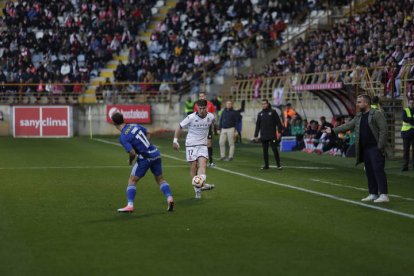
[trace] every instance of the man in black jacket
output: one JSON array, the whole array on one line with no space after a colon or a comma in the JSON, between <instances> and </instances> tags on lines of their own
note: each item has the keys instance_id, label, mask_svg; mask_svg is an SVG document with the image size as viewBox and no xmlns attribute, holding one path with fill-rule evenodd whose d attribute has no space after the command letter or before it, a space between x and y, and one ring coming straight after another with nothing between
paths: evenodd
<instances>
[{"instance_id":1,"label":"man in black jacket","mask_svg":"<svg viewBox=\"0 0 414 276\"><path fill-rule=\"evenodd\" d=\"M273 151L277 165L277 169L282 169L280 164L280 160L278 151L277 147L276 128L281 134L283 127L280 118L275 110L271 108L270 102L266 99L262 99L262 111L258 113L256 124L255 135L255 140L258 140L258 135L260 131L260 139L262 143L264 163L262 170L269 169L269 159L268 150L269 144Z\"/></svg>"},{"instance_id":2,"label":"man in black jacket","mask_svg":"<svg viewBox=\"0 0 414 276\"><path fill-rule=\"evenodd\" d=\"M220 147L221 160L227 161L231 161L233 160L235 145L234 146L235 130L236 126L239 121L241 116L239 112L233 109L233 103L229 99L226 103L226 107L223 111L220 117L219 125L220 133L220 137L219 141ZM225 156L225 148L226 138L229 143L229 155L227 159Z\"/></svg>"}]
</instances>

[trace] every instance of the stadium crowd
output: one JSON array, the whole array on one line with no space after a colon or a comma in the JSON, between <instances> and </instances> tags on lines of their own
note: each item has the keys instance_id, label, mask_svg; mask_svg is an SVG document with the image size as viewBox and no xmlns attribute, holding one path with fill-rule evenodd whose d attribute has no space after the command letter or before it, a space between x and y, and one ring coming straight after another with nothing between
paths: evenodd
<instances>
[{"instance_id":1,"label":"stadium crowd","mask_svg":"<svg viewBox=\"0 0 414 276\"><path fill-rule=\"evenodd\" d=\"M152 33L149 46L142 40L138 40L130 51L130 59L127 65L120 63L115 73L116 81L161 82L173 82L177 83L173 90L179 90L185 87L191 87L193 93L198 93L198 85L204 72L217 72L221 67L221 74L225 68L240 65L244 59L259 55L264 56L264 49L283 43L281 34L286 28L286 21L303 20L310 9L318 7L315 3L308 4L308 0L288 1L252 1L248 0L224 1L214 0L210 1L188 0L179 0L174 9L170 10L165 19L157 25L156 30ZM155 89L151 86L138 86L138 89Z\"/></svg>"},{"instance_id":2,"label":"stadium crowd","mask_svg":"<svg viewBox=\"0 0 414 276\"><path fill-rule=\"evenodd\" d=\"M135 1L107 0L97 1L75 0L53 0L49 1L37 0L19 0L7 2L3 11L4 15L1 19L0 60L1 73L0 78L0 93L10 95L18 94L17 98L21 100L23 95L61 94L70 91L79 94L83 92L84 85L60 85L67 83L85 83L98 74L98 70L107 62L111 60L113 55L131 43L140 31L145 29L151 17L151 7L155 4L155 0ZM22 85L3 85L7 83L17 83Z\"/></svg>"},{"instance_id":3,"label":"stadium crowd","mask_svg":"<svg viewBox=\"0 0 414 276\"><path fill-rule=\"evenodd\" d=\"M20 83L22 85L4 85L0 87L2 96L17 94L19 100L24 95L61 94L66 91L73 91L79 94L83 92L85 85L54 85L54 83L86 83L93 77L98 75L99 68L112 59L114 53L118 53L124 48L130 48L130 60L125 64L120 63L115 73L115 81L148 82L176 82L175 90L191 87L196 93L203 73L241 64L246 57L264 56L264 49L283 43L281 34L286 28L286 22L299 22L304 20L311 9L321 9L320 1L297 0L293 2L271 0L261 1L239 0L217 1L179 0L152 34L150 44L139 38L139 33L145 30L151 18L151 7L155 5L156 0L111 0L95 1L75 0L51 1L19 0L6 2L1 21L0 62L1 69L0 82L4 84ZM128 86L129 91L146 90L170 89L169 85L159 86Z\"/></svg>"},{"instance_id":4,"label":"stadium crowd","mask_svg":"<svg viewBox=\"0 0 414 276\"><path fill-rule=\"evenodd\" d=\"M299 114L295 113L294 117L287 116L285 122L285 127L281 136L290 137L296 137L296 144L293 150L300 150L307 153L326 154L346 157L354 155L354 150L353 146L355 141L355 134L352 130L345 133L341 133L337 136L328 135L322 132L327 127L333 128L339 126L353 118L340 116L334 117L331 122L328 122L324 116L320 117L319 122L316 120L312 120L302 119Z\"/></svg>"},{"instance_id":5,"label":"stadium crowd","mask_svg":"<svg viewBox=\"0 0 414 276\"><path fill-rule=\"evenodd\" d=\"M290 50L281 52L278 58L274 59L271 63L264 66L263 71L259 74L253 74L238 77L243 78L259 79L263 77L279 76L294 73L306 73L325 72L341 70L353 70L360 67L385 67L375 77L384 84L384 96L397 97L401 96L401 78L407 69L414 78L414 68L406 68L405 64L414 62L414 3L409 0L396 1L376 0L366 12L351 17L347 22L335 24L331 30L317 30L310 33L306 39L299 38Z\"/></svg>"}]
</instances>

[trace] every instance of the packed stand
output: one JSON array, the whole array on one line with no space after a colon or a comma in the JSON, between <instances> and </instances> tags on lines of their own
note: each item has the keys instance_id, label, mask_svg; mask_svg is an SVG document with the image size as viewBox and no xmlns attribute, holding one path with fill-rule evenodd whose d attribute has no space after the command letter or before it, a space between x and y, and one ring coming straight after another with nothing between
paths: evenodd
<instances>
[{"instance_id":1,"label":"packed stand","mask_svg":"<svg viewBox=\"0 0 414 276\"><path fill-rule=\"evenodd\" d=\"M282 34L286 28L285 20L304 20L309 9L308 0L286 1L269 0L263 1L237 0L226 1L218 0L207 1L191 0L180 0L174 9L170 10L165 19L159 23L152 35L148 45L142 40L137 41L130 51L130 59L128 64L120 64L115 72L115 81L129 81L166 83L171 82L176 83L174 90L189 90L185 88L191 87L193 93L198 93L198 86L205 72L207 72L207 81L211 83L211 72L224 73L224 69L233 66L238 66L247 58L264 55L264 49L282 43ZM158 87L138 85L134 88L138 91L147 90L157 90ZM316 4L311 1L311 7L316 8ZM167 89L171 86L165 85L163 89Z\"/></svg>"},{"instance_id":2,"label":"packed stand","mask_svg":"<svg viewBox=\"0 0 414 276\"><path fill-rule=\"evenodd\" d=\"M290 103L287 103L282 112L283 117L283 130L280 136L281 136L282 144L284 139L293 139L295 143L291 150L302 151L308 153L314 153L319 155L324 154L329 154L339 156L354 156L354 151L355 133L350 131L346 133L339 133L336 137L325 133L322 131L327 127L333 128L343 124L353 118L341 116L335 116L332 120L332 122L328 122L324 116L320 116L320 121L303 119L299 113L294 109Z\"/></svg>"},{"instance_id":3,"label":"packed stand","mask_svg":"<svg viewBox=\"0 0 414 276\"><path fill-rule=\"evenodd\" d=\"M1 18L0 61L1 72L0 77L0 101L7 101L24 102L31 98L33 102L38 102L43 95L55 101L63 95L73 94L74 101L84 90L91 77L98 75L98 71L104 64L112 59L114 53L119 53L122 48L130 45L135 39L139 31L144 30L151 16L151 7L155 4L155 0L146 0L142 1L132 0L107 0L97 1L75 0L36 0L19 0L7 2L3 11L4 16Z\"/></svg>"},{"instance_id":4,"label":"packed stand","mask_svg":"<svg viewBox=\"0 0 414 276\"><path fill-rule=\"evenodd\" d=\"M344 23L336 23L331 30L318 30L311 32L305 40L299 38L291 49L281 52L278 58L274 59L270 64L264 66L261 77L271 77L299 73L303 74L344 70L354 70L361 67L370 67L385 66L384 71L380 71L378 76L374 76L385 85L384 96L390 96L399 97L401 92L401 76L405 73L403 64L413 63L414 53L414 3L409 0L395 1L377 0L365 13L354 16ZM258 75L252 74L243 78L257 78ZM338 77L341 80L350 76L345 74ZM414 72L410 67L410 73ZM330 82L326 78L324 82Z\"/></svg>"}]
</instances>

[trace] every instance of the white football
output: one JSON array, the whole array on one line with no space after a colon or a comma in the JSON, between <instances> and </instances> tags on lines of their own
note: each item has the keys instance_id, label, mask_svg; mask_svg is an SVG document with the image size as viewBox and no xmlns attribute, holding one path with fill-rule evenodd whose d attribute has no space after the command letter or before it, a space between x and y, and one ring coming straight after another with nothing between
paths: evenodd
<instances>
[{"instance_id":1,"label":"white football","mask_svg":"<svg viewBox=\"0 0 414 276\"><path fill-rule=\"evenodd\" d=\"M200 188L204 185L205 181L204 178L199 175L197 175L193 177L192 181L192 185L198 188Z\"/></svg>"}]
</instances>

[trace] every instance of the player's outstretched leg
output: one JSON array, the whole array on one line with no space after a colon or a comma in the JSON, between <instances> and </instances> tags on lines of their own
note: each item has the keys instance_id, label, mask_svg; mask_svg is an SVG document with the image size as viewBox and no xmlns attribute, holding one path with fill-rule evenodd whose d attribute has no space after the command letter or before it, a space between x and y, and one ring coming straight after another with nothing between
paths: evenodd
<instances>
[{"instance_id":1,"label":"player's outstretched leg","mask_svg":"<svg viewBox=\"0 0 414 276\"><path fill-rule=\"evenodd\" d=\"M209 184L205 183L203 186L202 188L201 186L201 191L205 191L214 189L215 187L215 185L213 184Z\"/></svg>"},{"instance_id":2,"label":"player's outstretched leg","mask_svg":"<svg viewBox=\"0 0 414 276\"><path fill-rule=\"evenodd\" d=\"M132 213L134 210L134 201L136 194L136 185L134 184L128 184L126 192L128 203L126 207L118 209L118 212L123 213Z\"/></svg>"},{"instance_id":3,"label":"player's outstretched leg","mask_svg":"<svg viewBox=\"0 0 414 276\"><path fill-rule=\"evenodd\" d=\"M167 199L167 210L168 212L172 212L174 209L174 202L171 190L169 185L166 181L162 181L164 182L160 183L160 189L163 193Z\"/></svg>"},{"instance_id":4,"label":"player's outstretched leg","mask_svg":"<svg viewBox=\"0 0 414 276\"><path fill-rule=\"evenodd\" d=\"M204 183L204 184L200 189L201 191L205 191L214 189L215 187L215 185L213 184ZM204 174L199 175L204 179L205 182L206 180L206 175Z\"/></svg>"}]
</instances>

